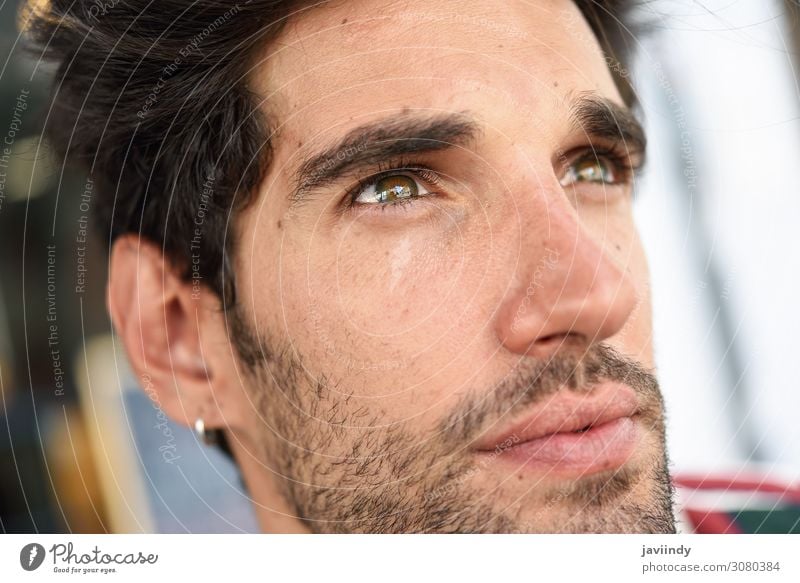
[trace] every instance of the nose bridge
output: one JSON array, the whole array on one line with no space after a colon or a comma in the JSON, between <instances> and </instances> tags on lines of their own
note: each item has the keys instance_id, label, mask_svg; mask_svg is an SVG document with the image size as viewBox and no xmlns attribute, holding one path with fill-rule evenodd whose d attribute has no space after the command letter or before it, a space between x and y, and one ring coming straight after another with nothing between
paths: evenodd
<instances>
[{"instance_id":1,"label":"nose bridge","mask_svg":"<svg viewBox=\"0 0 800 583\"><path fill-rule=\"evenodd\" d=\"M635 289L629 274L617 264L581 224L575 209L564 198L547 206L547 236L535 240L526 241L526 233L535 229L523 229L522 249L525 254L518 263L517 286L506 295L496 325L499 340L511 351L542 356L555 349L567 339L580 341L587 345L612 336L621 329L635 307Z\"/></svg>"}]
</instances>

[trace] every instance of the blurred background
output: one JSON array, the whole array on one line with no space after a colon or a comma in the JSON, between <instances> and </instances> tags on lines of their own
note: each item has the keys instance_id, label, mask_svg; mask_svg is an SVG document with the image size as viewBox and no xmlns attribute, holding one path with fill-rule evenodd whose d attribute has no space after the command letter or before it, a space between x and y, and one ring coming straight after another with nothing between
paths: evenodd
<instances>
[{"instance_id":1,"label":"blurred background","mask_svg":"<svg viewBox=\"0 0 800 583\"><path fill-rule=\"evenodd\" d=\"M795 368L800 311L797 307L800 257L800 93L797 70L800 59L800 8L795 0L648 0L640 10L650 29L638 39L638 56L630 72L640 100L650 142L648 165L637 193L637 220L651 263L656 358L668 413L668 442L672 470L690 482L710 477L790 484L800 482L800 382ZM105 312L105 257L100 245L87 231L94 186L86 177L67 172L53 161L39 133L47 118L48 69L24 52L16 26L18 1L0 0L0 532L256 532L247 496L234 469L220 453L199 443L190 431L173 425L132 379Z\"/></svg>"}]
</instances>

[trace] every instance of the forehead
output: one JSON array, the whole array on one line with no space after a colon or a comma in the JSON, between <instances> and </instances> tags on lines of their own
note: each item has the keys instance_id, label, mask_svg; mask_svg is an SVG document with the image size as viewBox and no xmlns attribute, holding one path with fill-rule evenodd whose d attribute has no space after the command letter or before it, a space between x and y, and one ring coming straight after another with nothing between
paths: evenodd
<instances>
[{"instance_id":1,"label":"forehead","mask_svg":"<svg viewBox=\"0 0 800 583\"><path fill-rule=\"evenodd\" d=\"M622 103L596 39L572 0L495 1L443 0L432 5L426 0L339 0L310 7L293 15L254 76L254 84L261 94L269 96L269 110L280 124L275 150L288 143L293 148L349 129L402 108L429 109L439 111L475 111L492 125L501 124L524 112L542 118L552 115L552 109L564 104L570 92L593 90Z\"/></svg>"}]
</instances>

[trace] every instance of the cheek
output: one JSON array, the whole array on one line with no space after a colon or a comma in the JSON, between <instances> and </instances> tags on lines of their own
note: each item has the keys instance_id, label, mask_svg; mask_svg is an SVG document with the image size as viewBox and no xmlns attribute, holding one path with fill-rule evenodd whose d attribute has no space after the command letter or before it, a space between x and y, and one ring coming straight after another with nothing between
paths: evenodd
<instances>
[{"instance_id":1,"label":"cheek","mask_svg":"<svg viewBox=\"0 0 800 583\"><path fill-rule=\"evenodd\" d=\"M286 309L286 322L294 322L292 333L300 351L307 354L314 369L340 379L354 392L407 397L423 408L440 398L436 386L452 387L474 357L460 362L460 373L450 367L468 352L488 351L482 331L492 310L485 310L487 283L492 280L493 249L476 217L447 209L431 219L414 222L397 217L377 225L351 220L330 231L319 230L302 243L303 255L286 256L282 262L282 285Z\"/></svg>"},{"instance_id":2,"label":"cheek","mask_svg":"<svg viewBox=\"0 0 800 583\"><path fill-rule=\"evenodd\" d=\"M652 303L651 298L652 292L648 266L643 247L636 232L633 237L631 256L631 271L637 284L637 305L630 319L627 329L629 335L625 340L625 348L629 354L637 358L646 366L652 368L654 364L652 328Z\"/></svg>"},{"instance_id":3,"label":"cheek","mask_svg":"<svg viewBox=\"0 0 800 583\"><path fill-rule=\"evenodd\" d=\"M469 235L463 222L444 209L438 208L421 220L404 219L401 210L395 218L381 217L379 225L372 219L354 218L344 222L330 239L334 245L320 239L310 250L310 261L317 265L317 290L338 312L337 317L351 329L362 336L390 340L446 328L446 324L463 306L466 298L475 287L483 260L470 250Z\"/></svg>"},{"instance_id":4,"label":"cheek","mask_svg":"<svg viewBox=\"0 0 800 583\"><path fill-rule=\"evenodd\" d=\"M614 251L621 265L625 267L636 287L636 306L620 331L613 337L609 341L625 353L635 358L648 367L653 367L652 332L652 316L651 289L648 265L642 244L635 228L629 220L630 228L624 232L624 236L619 236L614 245Z\"/></svg>"}]
</instances>

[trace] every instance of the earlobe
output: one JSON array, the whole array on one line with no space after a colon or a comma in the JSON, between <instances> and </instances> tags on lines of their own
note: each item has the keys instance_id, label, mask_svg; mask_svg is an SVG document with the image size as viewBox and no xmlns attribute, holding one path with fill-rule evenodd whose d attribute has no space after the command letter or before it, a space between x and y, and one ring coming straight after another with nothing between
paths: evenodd
<instances>
[{"instance_id":1,"label":"earlobe","mask_svg":"<svg viewBox=\"0 0 800 583\"><path fill-rule=\"evenodd\" d=\"M124 345L131 364L140 379L145 375L150 378L165 412L181 423L191 426L199 414L204 414L207 426L216 421L213 405L215 401L211 380L213 366L203 356L200 334L200 322L203 315L200 302L192 296L191 284L184 281L179 270L163 256L159 247L136 236L126 235L116 241L112 249L107 301L113 324Z\"/></svg>"}]
</instances>

